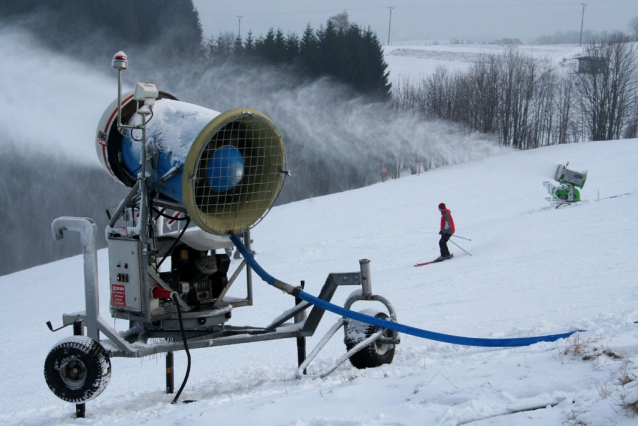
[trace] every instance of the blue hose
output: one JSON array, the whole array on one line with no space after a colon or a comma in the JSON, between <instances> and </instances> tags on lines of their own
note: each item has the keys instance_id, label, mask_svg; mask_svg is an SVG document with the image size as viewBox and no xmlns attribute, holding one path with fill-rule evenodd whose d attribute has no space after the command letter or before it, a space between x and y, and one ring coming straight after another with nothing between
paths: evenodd
<instances>
[{"instance_id":1,"label":"blue hose","mask_svg":"<svg viewBox=\"0 0 638 426\"><path fill-rule=\"evenodd\" d=\"M345 317L379 327L422 338L446 343L469 346L490 347L512 347L527 346L541 342L551 342L568 337L580 330L565 333L532 337L495 339L463 337L433 332L382 319L367 315L338 306L286 284L295 291L289 293L315 306ZM230 238L252 269L266 282L271 285L275 285L279 281L270 275L257 263L252 254L247 249L239 237L231 236Z\"/></svg>"}]
</instances>

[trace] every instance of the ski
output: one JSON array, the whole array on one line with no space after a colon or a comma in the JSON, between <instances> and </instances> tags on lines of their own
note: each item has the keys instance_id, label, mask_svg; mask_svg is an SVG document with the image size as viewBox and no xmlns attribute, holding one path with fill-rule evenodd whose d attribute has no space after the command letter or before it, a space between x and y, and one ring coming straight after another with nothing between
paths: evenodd
<instances>
[{"instance_id":1,"label":"ski","mask_svg":"<svg viewBox=\"0 0 638 426\"><path fill-rule=\"evenodd\" d=\"M423 266L433 263L438 263L435 261L428 261L430 262L418 263L413 266L418 267Z\"/></svg>"},{"instance_id":2,"label":"ski","mask_svg":"<svg viewBox=\"0 0 638 426\"><path fill-rule=\"evenodd\" d=\"M423 266L434 263L439 263L446 260L450 259L455 255L451 254L450 257L446 258L442 258L440 259L438 258L432 261L422 263L418 263L413 266L417 267Z\"/></svg>"}]
</instances>

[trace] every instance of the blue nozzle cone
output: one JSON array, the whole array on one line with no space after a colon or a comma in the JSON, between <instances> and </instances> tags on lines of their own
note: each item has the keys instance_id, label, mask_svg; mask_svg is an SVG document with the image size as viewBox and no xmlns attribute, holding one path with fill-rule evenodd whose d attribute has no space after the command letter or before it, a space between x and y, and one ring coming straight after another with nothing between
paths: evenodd
<instances>
[{"instance_id":1,"label":"blue nozzle cone","mask_svg":"<svg viewBox=\"0 0 638 426\"><path fill-rule=\"evenodd\" d=\"M224 146L216 151L208 163L207 172L207 180L212 189L217 192L223 193L228 191L235 187L242 180L244 173L244 161L241 152L236 148L232 146Z\"/></svg>"}]
</instances>

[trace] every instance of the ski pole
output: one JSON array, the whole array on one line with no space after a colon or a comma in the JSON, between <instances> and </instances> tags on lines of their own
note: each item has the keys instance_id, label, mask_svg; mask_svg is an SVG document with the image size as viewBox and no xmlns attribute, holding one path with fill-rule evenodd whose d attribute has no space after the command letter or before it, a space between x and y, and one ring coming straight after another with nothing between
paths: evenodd
<instances>
[{"instance_id":1,"label":"ski pole","mask_svg":"<svg viewBox=\"0 0 638 426\"><path fill-rule=\"evenodd\" d=\"M457 244L453 241L450 240L450 242L451 242L462 250L469 255L472 256L472 255Z\"/></svg>"},{"instance_id":2,"label":"ski pole","mask_svg":"<svg viewBox=\"0 0 638 426\"><path fill-rule=\"evenodd\" d=\"M454 237L460 238L465 240L472 241L471 239L462 237L455 235L451 235Z\"/></svg>"}]
</instances>

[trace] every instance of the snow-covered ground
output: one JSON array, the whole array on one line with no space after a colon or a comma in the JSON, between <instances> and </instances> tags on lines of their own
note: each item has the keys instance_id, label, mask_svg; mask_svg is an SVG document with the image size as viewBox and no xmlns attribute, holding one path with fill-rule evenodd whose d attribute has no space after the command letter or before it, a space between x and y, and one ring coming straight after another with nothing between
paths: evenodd
<instances>
[{"instance_id":1,"label":"snow-covered ground","mask_svg":"<svg viewBox=\"0 0 638 426\"><path fill-rule=\"evenodd\" d=\"M473 337L522 337L585 330L568 339L514 349L463 347L403 335L391 365L360 371L346 363L326 379L295 379L296 348L294 339L192 351L191 375L181 398L195 403L171 405L173 396L164 394L164 358L160 356L138 359L112 358L112 380L102 395L87 404L87 419L74 419L74 405L59 400L49 390L42 375L45 356L54 344L71 333L68 328L52 334L44 323L49 320L59 327L62 314L84 309L82 256L78 256L0 277L0 342L0 425L112 424L195 425L225 424L242 425L460 425L587 425L636 424L638 332L637 250L638 171L638 139L557 146L532 151L507 153L471 163L442 168L356 190L276 207L252 232L258 261L272 276L294 285L304 279L307 292L317 295L329 272L358 272L360 259L371 259L373 291L392 301L401 323L437 332ZM458 69L490 46L393 46L385 49L392 79L430 73L438 64ZM559 209L549 207L543 182L552 179L556 164L566 163L589 172L581 204ZM292 298L256 279L254 285L255 306L236 309L230 324L264 326L294 303ZM459 236L473 240L451 239L472 255L451 244L454 260L414 269L413 264L438 257L438 203L445 202L452 211ZM121 330L128 324L109 318L107 252L99 251L101 316ZM311 376L331 365L346 350L340 332L309 367ZM327 313L314 337L308 339L309 352L338 317ZM542 47L558 62L574 52L574 46ZM176 353L176 387L181 383L187 363L184 352ZM341 305L352 290L340 289L332 301ZM373 305L360 301L353 306L357 311ZM244 295L244 289L237 283L233 294ZM81 243L71 232L64 237Z\"/></svg>"},{"instance_id":2,"label":"snow-covered ground","mask_svg":"<svg viewBox=\"0 0 638 426\"><path fill-rule=\"evenodd\" d=\"M582 54L583 48L576 45L528 45L510 46L463 44L443 44L425 45L416 41L414 45L410 43L398 45L384 46L384 53L386 62L390 71L390 80L395 87L408 82L414 84L418 83L421 79L430 75L439 67L446 68L450 70L465 70L473 63L478 61L482 55L502 55L513 49L522 55L529 56L549 61L556 66L564 65L569 61Z\"/></svg>"},{"instance_id":3,"label":"snow-covered ground","mask_svg":"<svg viewBox=\"0 0 638 426\"><path fill-rule=\"evenodd\" d=\"M71 331L52 333L44 326L47 319L59 327L61 313L84 309L82 256L0 277L1 361L0 423L32 425L69 424L188 424L295 425L470 424L485 425L636 424L635 413L622 407L638 399L638 324L636 280L638 186L635 165L638 160L638 139L557 146L509 154L380 183L361 189L276 207L253 231L258 262L272 275L294 285L305 279L307 292L316 295L329 272L359 271L358 259L371 259L373 291L391 300L402 323L437 332L474 337L520 337L587 329L566 340L510 349L465 347L403 336L392 364L375 369L356 370L347 363L325 379L295 379L296 353L294 340L195 350L189 381L181 398L196 403L171 405L172 396L164 394L164 362L162 356L140 359L112 358L112 381L102 395L87 404L87 420L74 420L74 406L57 399L48 389L41 373L48 350ZM559 209L549 208L543 181L551 179L556 164L569 161L572 167L589 170L581 204ZM255 307L235 309L231 324L263 326L294 303L290 297L257 280L255 284ZM438 202L446 202L454 216L458 235L473 240L452 239L472 256L451 245L455 260L414 269L413 264L437 257ZM339 333L309 368L312 375L327 367L345 350ZM99 251L102 316L108 319L107 252ZM310 351L337 318L329 313L308 343ZM176 384L180 385L185 369L185 354L176 354ZM341 305L351 290L339 290L333 301ZM356 302L355 309L370 307L371 302ZM125 321L116 321L116 328L125 329Z\"/></svg>"}]
</instances>

